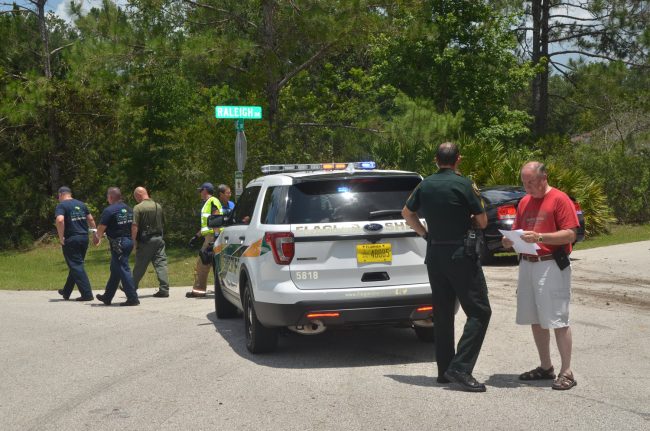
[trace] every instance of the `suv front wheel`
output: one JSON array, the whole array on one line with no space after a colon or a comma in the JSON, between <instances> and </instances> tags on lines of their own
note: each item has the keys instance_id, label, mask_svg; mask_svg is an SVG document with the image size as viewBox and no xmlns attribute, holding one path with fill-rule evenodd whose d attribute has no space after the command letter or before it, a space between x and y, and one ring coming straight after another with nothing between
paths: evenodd
<instances>
[{"instance_id":1,"label":"suv front wheel","mask_svg":"<svg viewBox=\"0 0 650 431\"><path fill-rule=\"evenodd\" d=\"M243 309L245 326L246 344L247 349L253 353L264 353L274 351L277 345L278 337L278 332L277 328L268 328L263 326L258 320L255 312L251 290L250 282L246 280L244 285L243 296Z\"/></svg>"}]
</instances>

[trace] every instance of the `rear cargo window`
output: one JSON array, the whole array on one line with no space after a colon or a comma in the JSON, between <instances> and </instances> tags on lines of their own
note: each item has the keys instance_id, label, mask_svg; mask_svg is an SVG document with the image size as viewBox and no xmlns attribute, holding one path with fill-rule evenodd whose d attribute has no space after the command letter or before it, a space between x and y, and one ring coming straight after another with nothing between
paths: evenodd
<instances>
[{"instance_id":1,"label":"rear cargo window","mask_svg":"<svg viewBox=\"0 0 650 431\"><path fill-rule=\"evenodd\" d=\"M285 223L323 223L397 219L401 219L401 211L409 195L419 183L421 179L415 176L401 177L390 177L370 177L323 179L307 181L293 185L289 190L288 209Z\"/></svg>"}]
</instances>

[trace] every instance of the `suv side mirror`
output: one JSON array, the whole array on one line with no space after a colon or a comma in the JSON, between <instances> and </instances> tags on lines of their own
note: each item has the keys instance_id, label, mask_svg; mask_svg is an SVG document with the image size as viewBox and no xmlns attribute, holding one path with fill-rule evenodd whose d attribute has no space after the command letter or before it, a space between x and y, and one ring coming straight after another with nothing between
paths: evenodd
<instances>
[{"instance_id":1,"label":"suv side mirror","mask_svg":"<svg viewBox=\"0 0 650 431\"><path fill-rule=\"evenodd\" d=\"M227 215L211 215L208 217L208 221L207 223L209 228L218 228L231 224L231 220L229 216Z\"/></svg>"}]
</instances>

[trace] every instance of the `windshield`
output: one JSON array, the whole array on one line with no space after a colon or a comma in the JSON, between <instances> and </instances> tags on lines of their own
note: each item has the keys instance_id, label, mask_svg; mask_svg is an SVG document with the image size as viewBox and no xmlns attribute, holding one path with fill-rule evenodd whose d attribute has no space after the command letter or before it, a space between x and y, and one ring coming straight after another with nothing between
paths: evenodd
<instances>
[{"instance_id":1,"label":"windshield","mask_svg":"<svg viewBox=\"0 0 650 431\"><path fill-rule=\"evenodd\" d=\"M323 179L305 181L292 186L289 191L289 210L287 216L287 223L317 223L401 219L401 211L408 197L415 187L420 183L421 179L416 176L407 176L401 177L387 176L385 177L366 177Z\"/></svg>"}]
</instances>

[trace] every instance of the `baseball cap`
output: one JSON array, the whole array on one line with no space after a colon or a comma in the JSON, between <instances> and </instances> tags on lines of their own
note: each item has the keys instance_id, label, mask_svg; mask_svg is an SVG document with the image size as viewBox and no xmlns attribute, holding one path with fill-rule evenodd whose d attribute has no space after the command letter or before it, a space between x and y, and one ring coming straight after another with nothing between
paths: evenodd
<instances>
[{"instance_id":1,"label":"baseball cap","mask_svg":"<svg viewBox=\"0 0 650 431\"><path fill-rule=\"evenodd\" d=\"M209 182L205 182L198 188L197 189L198 191L205 190L209 192L210 193L214 193L214 188L213 184Z\"/></svg>"},{"instance_id":2,"label":"baseball cap","mask_svg":"<svg viewBox=\"0 0 650 431\"><path fill-rule=\"evenodd\" d=\"M66 186L61 186L58 190L58 194L69 193L71 194L72 193L70 188Z\"/></svg>"}]
</instances>

